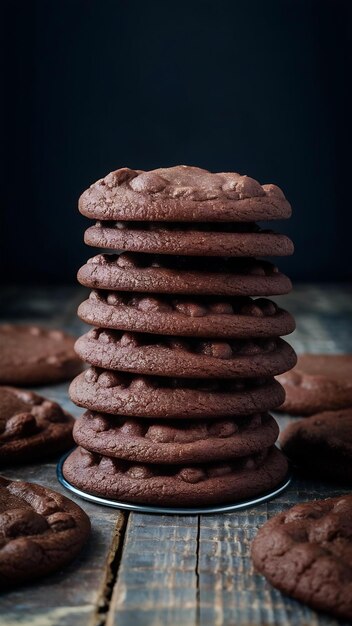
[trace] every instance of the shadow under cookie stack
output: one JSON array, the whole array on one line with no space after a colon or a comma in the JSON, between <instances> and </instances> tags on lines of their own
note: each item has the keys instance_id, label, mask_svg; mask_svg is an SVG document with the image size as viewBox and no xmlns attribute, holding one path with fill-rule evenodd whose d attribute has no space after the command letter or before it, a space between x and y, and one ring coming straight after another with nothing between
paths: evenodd
<instances>
[{"instance_id":1,"label":"shadow under cookie stack","mask_svg":"<svg viewBox=\"0 0 352 626\"><path fill-rule=\"evenodd\" d=\"M283 235L260 229L256 221L289 218L291 209L281 190L274 185L260 185L256 180L234 173L214 174L195 167L179 166L146 172L121 168L91 186L80 198L80 212L97 222L85 232L86 244L120 252L116 254L100 254L90 259L78 272L79 282L93 290L78 312L81 319L95 327L77 340L76 351L91 367L74 379L69 390L72 401L88 410L75 422L74 437L78 447L65 459L63 477L76 488L91 494L128 503L173 507L200 507L247 500L270 492L283 482L287 473L287 460L275 445L279 427L268 411L282 404L285 391L273 377L295 366L295 352L280 336L294 331L294 318L265 297L290 292L291 281L270 263L255 257L291 255L293 243Z\"/></svg>"}]
</instances>

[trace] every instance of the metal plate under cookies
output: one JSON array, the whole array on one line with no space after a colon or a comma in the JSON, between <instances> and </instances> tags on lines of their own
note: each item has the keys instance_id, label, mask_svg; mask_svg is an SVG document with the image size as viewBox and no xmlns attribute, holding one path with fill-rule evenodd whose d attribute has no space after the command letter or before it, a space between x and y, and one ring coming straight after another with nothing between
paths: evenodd
<instances>
[{"instance_id":1,"label":"metal plate under cookies","mask_svg":"<svg viewBox=\"0 0 352 626\"><path fill-rule=\"evenodd\" d=\"M231 504L226 504L207 507L184 508L180 507L164 507L148 505L141 505L123 502L94 495L83 491L75 487L64 478L62 470L63 464L70 452L64 455L57 464L57 477L59 482L68 490L74 494L85 500L93 503L133 512L161 514L175 514L188 515L205 514L224 513L239 510L260 504L276 497L282 493L289 485L291 481L291 476L289 475L274 489L262 495L252 499L244 500Z\"/></svg>"}]
</instances>

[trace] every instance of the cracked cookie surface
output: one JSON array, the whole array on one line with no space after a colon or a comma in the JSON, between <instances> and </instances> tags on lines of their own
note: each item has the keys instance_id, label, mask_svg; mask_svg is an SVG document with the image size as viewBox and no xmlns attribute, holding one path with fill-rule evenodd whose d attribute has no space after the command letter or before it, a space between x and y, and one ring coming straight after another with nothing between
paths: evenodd
<instances>
[{"instance_id":1,"label":"cracked cookie surface","mask_svg":"<svg viewBox=\"0 0 352 626\"><path fill-rule=\"evenodd\" d=\"M259 531L252 545L252 557L255 568L266 577L271 584L284 593L318 610L329 612L337 617L352 620L352 495L347 494L339 497L299 504L269 520Z\"/></svg>"},{"instance_id":2,"label":"cracked cookie surface","mask_svg":"<svg viewBox=\"0 0 352 626\"><path fill-rule=\"evenodd\" d=\"M160 168L150 171L136 170L124 167L112 172L92 185L80 196L79 209L82 214L90 218L108 220L188 221L226 221L243 222L288 218L291 214L291 207L280 188L273 184L262 185L252 178L235 173L213 173L201 168L184 165L180 165L168 168Z\"/></svg>"},{"instance_id":3,"label":"cracked cookie surface","mask_svg":"<svg viewBox=\"0 0 352 626\"><path fill-rule=\"evenodd\" d=\"M78 554L87 540L90 532L90 522L88 517L82 509L67 498L48 488L22 481L12 481L0 476L0 581L3 586L10 586L30 581L49 574L60 569L74 559Z\"/></svg>"}]
</instances>

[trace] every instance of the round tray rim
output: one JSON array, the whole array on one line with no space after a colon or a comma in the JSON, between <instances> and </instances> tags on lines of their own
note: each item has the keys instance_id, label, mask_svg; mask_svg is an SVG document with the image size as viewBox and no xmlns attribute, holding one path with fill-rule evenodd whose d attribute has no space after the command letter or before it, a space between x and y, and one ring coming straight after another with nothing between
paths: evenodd
<instances>
[{"instance_id":1,"label":"round tray rim","mask_svg":"<svg viewBox=\"0 0 352 626\"><path fill-rule=\"evenodd\" d=\"M166 507L150 505L143 505L123 502L113 499L95 495L77 488L64 478L62 469L64 462L72 450L63 455L58 462L56 471L58 480L61 485L73 494L88 502L112 508L141 513L175 515L195 515L204 514L227 513L236 511L255 506L275 498L285 491L291 482L292 477L289 472L283 481L273 489L259 496L245 500L238 501L234 503L227 503L218 505L203 507Z\"/></svg>"}]
</instances>

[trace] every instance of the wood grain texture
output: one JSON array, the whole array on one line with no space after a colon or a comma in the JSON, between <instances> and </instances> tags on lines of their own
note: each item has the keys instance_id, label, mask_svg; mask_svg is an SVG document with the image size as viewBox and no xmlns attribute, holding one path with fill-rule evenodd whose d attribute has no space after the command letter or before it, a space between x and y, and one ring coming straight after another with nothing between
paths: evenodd
<instances>
[{"instance_id":1,"label":"wood grain texture","mask_svg":"<svg viewBox=\"0 0 352 626\"><path fill-rule=\"evenodd\" d=\"M125 544L112 599L113 610L109 611L108 626L126 626L159 624L165 626L173 626L177 624L192 626L196 623L197 599L197 579L196 575L198 526L197 516L170 516L134 514L130 516L125 539Z\"/></svg>"},{"instance_id":2,"label":"wood grain texture","mask_svg":"<svg viewBox=\"0 0 352 626\"><path fill-rule=\"evenodd\" d=\"M313 481L295 481L287 491L274 501L236 513L206 516L171 516L128 514L78 501L91 517L93 529L92 538L80 558L62 571L34 584L0 595L0 625L9 626L21 624L32 626L211 626L291 625L335 626L338 622L285 597L266 583L263 577L254 573L249 556L250 543L260 525L276 513L300 501L337 495L345 491ZM298 352L352 352L352 291L337 285L313 286L296 286L292 294L276 299L283 307L287 308L296 316L297 330L288 338ZM78 335L86 328L75 316L75 308L84 298L84 291L76 288L27 288L3 290L1 309L3 321L40 323L61 327ZM3 470L5 475L44 484L64 493L55 478L55 467L54 463ZM42 393L58 401L76 416L82 412L67 399L67 383L38 389ZM281 427L294 418L279 416Z\"/></svg>"}]
</instances>

